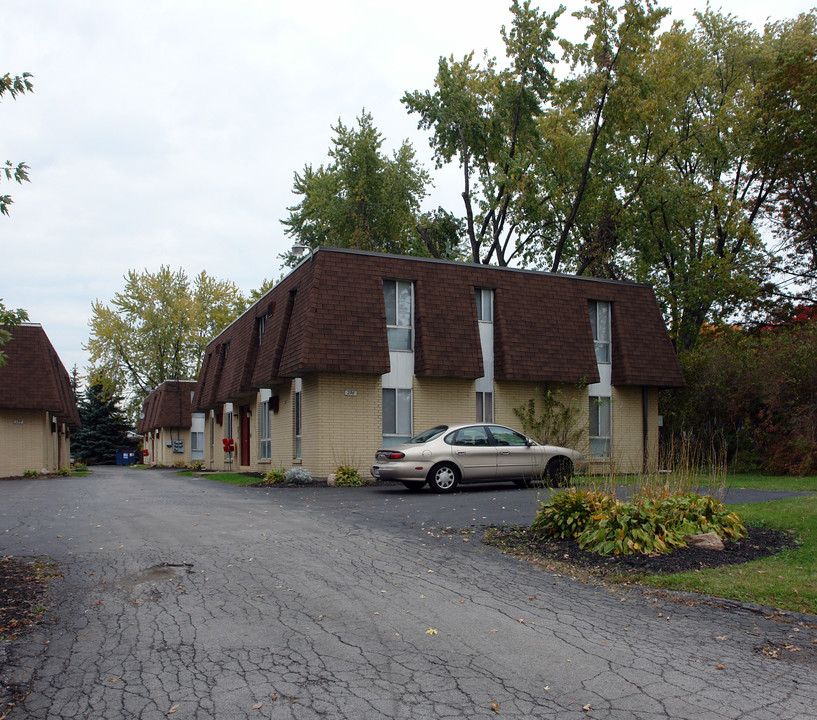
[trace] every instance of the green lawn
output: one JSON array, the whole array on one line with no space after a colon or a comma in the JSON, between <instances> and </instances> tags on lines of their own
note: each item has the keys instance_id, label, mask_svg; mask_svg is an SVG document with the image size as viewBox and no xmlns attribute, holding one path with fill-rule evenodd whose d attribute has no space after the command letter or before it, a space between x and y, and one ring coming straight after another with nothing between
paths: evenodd
<instances>
[{"instance_id":1,"label":"green lawn","mask_svg":"<svg viewBox=\"0 0 817 720\"><path fill-rule=\"evenodd\" d=\"M207 479L228 484L242 486L254 485L262 481L262 478L236 473L207 473L205 477ZM177 474L181 476L188 477L194 476L194 472L190 471L182 471Z\"/></svg>"},{"instance_id":2,"label":"green lawn","mask_svg":"<svg viewBox=\"0 0 817 720\"><path fill-rule=\"evenodd\" d=\"M798 548L749 563L665 576L652 575L644 578L645 584L657 587L698 592L708 595L771 606L792 611L817 614L817 495L795 498L730 506L740 514L746 524L784 530L792 533L799 544ZM794 489L787 486L773 489ZM772 489L766 484L763 489Z\"/></svg>"},{"instance_id":3,"label":"green lawn","mask_svg":"<svg viewBox=\"0 0 817 720\"><path fill-rule=\"evenodd\" d=\"M740 488L770 490L804 491L817 492L817 476L794 477L790 476L769 476L757 474L738 474L727 476L727 488Z\"/></svg>"}]
</instances>

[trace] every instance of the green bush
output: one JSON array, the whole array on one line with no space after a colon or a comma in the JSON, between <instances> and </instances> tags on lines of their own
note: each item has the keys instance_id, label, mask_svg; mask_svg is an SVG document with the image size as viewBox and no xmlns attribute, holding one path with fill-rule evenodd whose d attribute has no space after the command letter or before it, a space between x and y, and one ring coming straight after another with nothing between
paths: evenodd
<instances>
[{"instance_id":1,"label":"green bush","mask_svg":"<svg viewBox=\"0 0 817 720\"><path fill-rule=\"evenodd\" d=\"M88 469L86 464L82 462L75 462L72 468L74 472L87 472Z\"/></svg>"},{"instance_id":2,"label":"green bush","mask_svg":"<svg viewBox=\"0 0 817 720\"><path fill-rule=\"evenodd\" d=\"M71 474L71 470L69 467L65 466L61 466L58 471L58 475L61 476L70 476Z\"/></svg>"},{"instance_id":3,"label":"green bush","mask_svg":"<svg viewBox=\"0 0 817 720\"><path fill-rule=\"evenodd\" d=\"M286 479L286 472L282 469L273 469L266 473L264 477L264 482L269 485L278 484L284 483Z\"/></svg>"},{"instance_id":4,"label":"green bush","mask_svg":"<svg viewBox=\"0 0 817 720\"><path fill-rule=\"evenodd\" d=\"M23 472L23 476L26 477L33 477L35 478L40 476L40 475L39 471L35 470L27 470Z\"/></svg>"},{"instance_id":5,"label":"green bush","mask_svg":"<svg viewBox=\"0 0 817 720\"><path fill-rule=\"evenodd\" d=\"M542 504L538 513L531 526L531 532L536 539L543 540L549 537L562 538L571 538L579 535L593 516L607 511L615 505L616 500L605 493L575 488L554 494L548 502Z\"/></svg>"},{"instance_id":6,"label":"green bush","mask_svg":"<svg viewBox=\"0 0 817 720\"><path fill-rule=\"evenodd\" d=\"M356 468L349 466L339 466L335 472L335 485L337 486L354 487L366 485L366 480L361 476Z\"/></svg>"},{"instance_id":7,"label":"green bush","mask_svg":"<svg viewBox=\"0 0 817 720\"><path fill-rule=\"evenodd\" d=\"M538 540L549 538L575 538L582 549L602 555L668 552L686 545L686 538L690 535L714 532L721 537L738 538L746 535L746 530L739 516L713 497L691 493L658 500L640 496L625 504L604 493L577 489L570 489L552 496L549 502L543 504L531 526L531 534Z\"/></svg>"}]
</instances>

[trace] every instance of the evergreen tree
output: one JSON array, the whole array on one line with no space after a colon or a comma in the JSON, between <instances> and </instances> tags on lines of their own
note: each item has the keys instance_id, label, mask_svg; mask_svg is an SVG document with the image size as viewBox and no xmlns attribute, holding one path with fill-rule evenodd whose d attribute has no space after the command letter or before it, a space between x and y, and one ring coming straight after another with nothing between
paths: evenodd
<instances>
[{"instance_id":1,"label":"evergreen tree","mask_svg":"<svg viewBox=\"0 0 817 720\"><path fill-rule=\"evenodd\" d=\"M80 402L78 408L83 427L74 431L71 438L71 452L74 457L88 464L114 464L116 460L116 452L127 446L127 432L128 426L119 405L121 398L107 394L101 382L94 382L85 392L84 398Z\"/></svg>"}]
</instances>

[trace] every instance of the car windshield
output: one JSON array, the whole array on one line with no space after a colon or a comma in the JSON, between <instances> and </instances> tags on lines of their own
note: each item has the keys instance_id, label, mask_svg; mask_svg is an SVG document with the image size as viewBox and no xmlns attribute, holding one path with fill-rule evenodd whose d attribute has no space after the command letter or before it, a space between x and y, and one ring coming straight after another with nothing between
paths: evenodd
<instances>
[{"instance_id":1,"label":"car windshield","mask_svg":"<svg viewBox=\"0 0 817 720\"><path fill-rule=\"evenodd\" d=\"M421 444L429 441L437 437L447 430L449 426L441 425L424 431L416 435L406 442L412 444Z\"/></svg>"}]
</instances>

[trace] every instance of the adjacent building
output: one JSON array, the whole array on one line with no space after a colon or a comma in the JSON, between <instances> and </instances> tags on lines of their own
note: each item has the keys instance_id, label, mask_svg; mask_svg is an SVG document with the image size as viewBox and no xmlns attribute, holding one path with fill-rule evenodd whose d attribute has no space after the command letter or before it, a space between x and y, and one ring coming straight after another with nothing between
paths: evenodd
<instances>
[{"instance_id":1,"label":"adjacent building","mask_svg":"<svg viewBox=\"0 0 817 720\"><path fill-rule=\"evenodd\" d=\"M319 478L346 464L366 470L378 448L406 440L414 433L441 422L492 421L522 429L514 411L545 388L558 391L562 403L577 409L583 431L579 445L595 465L612 465L624 472L638 472L656 459L659 433L658 389L685 384L652 289L644 285L465 263L321 247L208 344L191 409L200 414L202 463L209 469L261 472L300 465ZM148 422L148 404L144 428L181 427L181 416L168 423ZM175 399L166 388L167 403Z\"/></svg>"},{"instance_id":2,"label":"adjacent building","mask_svg":"<svg viewBox=\"0 0 817 720\"><path fill-rule=\"evenodd\" d=\"M11 338L3 347L8 363L0 368L0 477L20 476L26 472L55 473L70 465L70 431L81 426L80 418L68 374L40 324L27 323L13 328Z\"/></svg>"},{"instance_id":3,"label":"adjacent building","mask_svg":"<svg viewBox=\"0 0 817 720\"><path fill-rule=\"evenodd\" d=\"M171 466L180 465L189 466L204 462L203 445L204 419L203 413L192 413L191 408L196 381L180 380L172 380L161 383L144 401L143 408L136 430L143 440L143 460L145 464Z\"/></svg>"}]
</instances>

